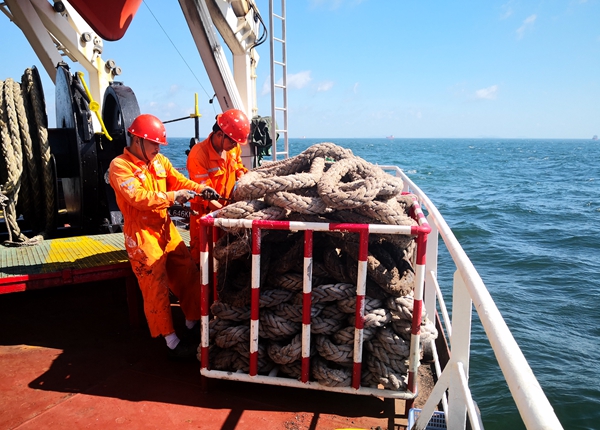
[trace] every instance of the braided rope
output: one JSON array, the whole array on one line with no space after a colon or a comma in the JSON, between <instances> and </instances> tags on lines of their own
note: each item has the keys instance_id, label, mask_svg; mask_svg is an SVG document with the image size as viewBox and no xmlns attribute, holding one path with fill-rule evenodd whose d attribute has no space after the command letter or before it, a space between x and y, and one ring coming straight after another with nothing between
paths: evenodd
<instances>
[{"instance_id":1,"label":"braided rope","mask_svg":"<svg viewBox=\"0 0 600 430\"><path fill-rule=\"evenodd\" d=\"M10 78L3 82L1 87L2 97L0 100L0 131L2 139L2 152L6 160L7 166L7 181L3 186L5 194L13 196L12 199L15 205L17 204L17 197L21 182L22 162L22 154L19 136L20 134L14 106L13 87L13 80Z\"/></svg>"},{"instance_id":2,"label":"braided rope","mask_svg":"<svg viewBox=\"0 0 600 430\"><path fill-rule=\"evenodd\" d=\"M21 106L19 85L9 78L5 82L0 81L0 140L2 144L2 152L6 169L6 177L1 179L0 190L5 198L2 203L4 217L7 225L9 239L3 242L7 246L33 246L43 239L41 236L35 236L30 239L22 233L17 220L18 216L17 207L19 195L28 192L29 186L27 178L23 176L23 151L21 143L21 128L18 116L17 102ZM29 208L31 204L28 198L24 203ZM23 184L23 190L20 189Z\"/></svg>"},{"instance_id":3,"label":"braided rope","mask_svg":"<svg viewBox=\"0 0 600 430\"><path fill-rule=\"evenodd\" d=\"M407 341L400 337L390 328L383 327L377 331L377 339L382 347L390 354L400 357L408 357L410 350L410 345Z\"/></svg>"},{"instance_id":4,"label":"braided rope","mask_svg":"<svg viewBox=\"0 0 600 430\"><path fill-rule=\"evenodd\" d=\"M265 338L277 341L279 340L283 340L295 335L301 329L301 323L290 321L275 314L268 309L266 309L260 313L259 336Z\"/></svg>"},{"instance_id":5,"label":"braided rope","mask_svg":"<svg viewBox=\"0 0 600 430\"><path fill-rule=\"evenodd\" d=\"M249 344L245 343L240 343L236 345L235 349L239 354L237 358L233 362L230 370L237 371L249 372ZM258 373L268 373L276 365L269 359L265 345L259 344L258 355Z\"/></svg>"},{"instance_id":6,"label":"braided rope","mask_svg":"<svg viewBox=\"0 0 600 430\"><path fill-rule=\"evenodd\" d=\"M339 345L344 344L354 344L355 330L356 330L354 326L348 326L339 330L332 335L334 342ZM375 336L376 330L372 328L367 327L363 329L363 342L367 341L371 339Z\"/></svg>"},{"instance_id":7,"label":"braided rope","mask_svg":"<svg viewBox=\"0 0 600 430\"><path fill-rule=\"evenodd\" d=\"M302 341L301 334L297 334L288 344L283 344L276 342L271 342L267 348L267 352L270 358L277 364L288 365L301 358L302 350Z\"/></svg>"},{"instance_id":8,"label":"braided rope","mask_svg":"<svg viewBox=\"0 0 600 430\"><path fill-rule=\"evenodd\" d=\"M319 285L312 290L312 299L313 303L337 301L338 300L345 299L351 297L355 297L356 293L356 287L354 284L344 283L337 283L335 284L329 284Z\"/></svg>"},{"instance_id":9,"label":"braided rope","mask_svg":"<svg viewBox=\"0 0 600 430\"><path fill-rule=\"evenodd\" d=\"M398 391L406 389L408 380L407 373L396 372L384 363L378 360L378 358L372 355L368 355L366 361L366 366L369 372L371 372L370 379L375 380L386 389ZM372 383L370 380L368 383Z\"/></svg>"},{"instance_id":10,"label":"braided rope","mask_svg":"<svg viewBox=\"0 0 600 430\"><path fill-rule=\"evenodd\" d=\"M365 328L373 328L382 327L391 322L391 314L388 309L378 308L379 309L374 309L365 314L363 323ZM348 317L349 324L354 325L355 321L355 314Z\"/></svg>"},{"instance_id":11,"label":"braided rope","mask_svg":"<svg viewBox=\"0 0 600 430\"><path fill-rule=\"evenodd\" d=\"M271 289L269 290L265 290L260 293L259 305L261 308L266 307L274 307L279 305L290 300L294 296L294 292L289 290L279 289Z\"/></svg>"},{"instance_id":12,"label":"braided rope","mask_svg":"<svg viewBox=\"0 0 600 430\"><path fill-rule=\"evenodd\" d=\"M219 318L235 321L242 321L250 319L250 307L234 307L220 301L215 301L211 306L210 310L213 315Z\"/></svg>"},{"instance_id":13,"label":"braided rope","mask_svg":"<svg viewBox=\"0 0 600 430\"><path fill-rule=\"evenodd\" d=\"M338 300L337 305L340 310L348 314L354 314L356 307L356 296L352 296L347 298ZM373 298L366 296L365 299L365 312L368 313L382 306L382 301L379 299Z\"/></svg>"},{"instance_id":14,"label":"braided rope","mask_svg":"<svg viewBox=\"0 0 600 430\"><path fill-rule=\"evenodd\" d=\"M391 321L391 326L394 332L404 339L410 342L411 336L412 325L411 321L402 319L400 320L395 320Z\"/></svg>"},{"instance_id":15,"label":"braided rope","mask_svg":"<svg viewBox=\"0 0 600 430\"><path fill-rule=\"evenodd\" d=\"M386 302L387 307L390 311L394 320L403 319L410 321L412 321L412 315L414 302L414 298L408 294L407 296L397 297L389 297Z\"/></svg>"},{"instance_id":16,"label":"braided rope","mask_svg":"<svg viewBox=\"0 0 600 430\"><path fill-rule=\"evenodd\" d=\"M254 213L247 216L246 218L252 220L256 219L261 220L284 220L288 213L288 209L275 206L271 206L264 209L257 211Z\"/></svg>"},{"instance_id":17,"label":"braided rope","mask_svg":"<svg viewBox=\"0 0 600 430\"><path fill-rule=\"evenodd\" d=\"M217 211L215 217L220 218L240 219L245 218L251 214L266 208L270 205L261 200L246 200L244 201L239 201L230 204ZM246 175L242 176L245 177Z\"/></svg>"},{"instance_id":18,"label":"braided rope","mask_svg":"<svg viewBox=\"0 0 600 430\"><path fill-rule=\"evenodd\" d=\"M346 314L339 310L335 304L324 307L318 316L312 318L311 325L311 333L315 334L332 335L347 325L347 314Z\"/></svg>"},{"instance_id":19,"label":"braided rope","mask_svg":"<svg viewBox=\"0 0 600 430\"><path fill-rule=\"evenodd\" d=\"M395 198L384 202L375 200L366 202L355 209L360 213L389 225L402 225L413 226L419 224L404 212L397 204L397 200Z\"/></svg>"},{"instance_id":20,"label":"braided rope","mask_svg":"<svg viewBox=\"0 0 600 430\"><path fill-rule=\"evenodd\" d=\"M277 265L272 270L272 274L276 275L288 272L292 270L298 266L298 261L302 258L304 250L304 243L301 236L297 236L297 240L293 240L293 237L283 244L286 246L279 246L277 256ZM288 246L291 241L292 245Z\"/></svg>"},{"instance_id":21,"label":"braided rope","mask_svg":"<svg viewBox=\"0 0 600 430\"><path fill-rule=\"evenodd\" d=\"M397 355L386 350L382 343L381 343L377 337L364 344L371 357L376 359L378 366L385 366L390 373L407 374L407 363L406 356ZM369 366L374 373L381 376L385 376L386 372L381 372L382 367L377 371L370 366Z\"/></svg>"},{"instance_id":22,"label":"braided rope","mask_svg":"<svg viewBox=\"0 0 600 430\"><path fill-rule=\"evenodd\" d=\"M281 191L265 195L265 202L274 206L276 206L295 212L306 214L325 214L328 210L328 206L322 198L318 196L305 196L292 192Z\"/></svg>"},{"instance_id":23,"label":"braided rope","mask_svg":"<svg viewBox=\"0 0 600 430\"><path fill-rule=\"evenodd\" d=\"M209 323L209 339L213 342L215 338L221 331L233 326L237 325L237 321L233 320L226 319L220 318L212 318Z\"/></svg>"},{"instance_id":24,"label":"braided rope","mask_svg":"<svg viewBox=\"0 0 600 430\"><path fill-rule=\"evenodd\" d=\"M284 191L298 190L315 187L323 172L325 164L325 158L315 158L309 172L291 174L286 176L267 176L264 171L251 171L247 174L241 177L234 192L235 199L238 200L258 199L268 194Z\"/></svg>"},{"instance_id":25,"label":"braided rope","mask_svg":"<svg viewBox=\"0 0 600 430\"><path fill-rule=\"evenodd\" d=\"M234 363L239 359L240 353L234 349L226 349L226 350L216 347L211 347L209 353L212 368L216 370L228 371L232 369Z\"/></svg>"},{"instance_id":26,"label":"braided rope","mask_svg":"<svg viewBox=\"0 0 600 430\"><path fill-rule=\"evenodd\" d=\"M35 232L40 231L40 222L43 218L43 209L36 203L42 200L42 196L38 174L38 170L30 133L27 114L25 109L21 85L14 81L13 86L14 103L17 116L22 147L24 169L22 176L22 186L19 198L22 202L23 213L24 217L28 221Z\"/></svg>"},{"instance_id":27,"label":"braided rope","mask_svg":"<svg viewBox=\"0 0 600 430\"><path fill-rule=\"evenodd\" d=\"M350 386L351 382L351 369L339 366L336 367L330 366L322 359L313 359L312 374L313 378L317 380L322 385L330 387L341 387Z\"/></svg>"},{"instance_id":28,"label":"braided rope","mask_svg":"<svg viewBox=\"0 0 600 430\"><path fill-rule=\"evenodd\" d=\"M328 336L320 335L316 337L316 343L315 341L316 348L320 356L328 360L344 366L351 366L353 363L353 354L354 344L334 344Z\"/></svg>"},{"instance_id":29,"label":"braided rope","mask_svg":"<svg viewBox=\"0 0 600 430\"><path fill-rule=\"evenodd\" d=\"M248 343L250 339L250 327L243 325L234 326L228 327L220 331L215 337L214 341L217 346L224 349L233 347L240 343Z\"/></svg>"},{"instance_id":30,"label":"braided rope","mask_svg":"<svg viewBox=\"0 0 600 430\"><path fill-rule=\"evenodd\" d=\"M274 287L278 288L282 288L291 291L297 292L302 290L303 286L303 277L301 274L295 273L290 272L276 276L269 280L270 284Z\"/></svg>"},{"instance_id":31,"label":"braided rope","mask_svg":"<svg viewBox=\"0 0 600 430\"><path fill-rule=\"evenodd\" d=\"M235 231L231 231L227 234L221 237L214 246L213 253L214 258L220 261L229 260L229 261L238 259L250 253L251 251L251 240L250 236L245 229L238 229Z\"/></svg>"},{"instance_id":32,"label":"braided rope","mask_svg":"<svg viewBox=\"0 0 600 430\"><path fill-rule=\"evenodd\" d=\"M45 223L44 234L48 235L53 228L55 221L55 193L53 176L51 162L51 155L46 124L45 107L43 101L43 97L41 93L41 89L34 78L32 69L26 69L22 79L23 84L25 88L24 93L28 95L30 103L29 105L33 112L32 116L35 121L35 126L30 129L36 132L37 141L41 161L42 177L45 200Z\"/></svg>"},{"instance_id":33,"label":"braided rope","mask_svg":"<svg viewBox=\"0 0 600 430\"><path fill-rule=\"evenodd\" d=\"M323 175L317 186L319 194L327 205L337 209L350 209L357 208L374 199L377 195L381 188L378 182L378 177L371 174L372 170L366 162L358 157L342 159L337 162L326 172ZM361 179L346 183L342 182L344 178L348 176L350 172L354 173L362 178Z\"/></svg>"},{"instance_id":34,"label":"braided rope","mask_svg":"<svg viewBox=\"0 0 600 430\"><path fill-rule=\"evenodd\" d=\"M300 379L302 374L302 365L301 361L295 361L293 362L288 364L284 364L279 367L280 371L285 374L295 379Z\"/></svg>"}]
</instances>

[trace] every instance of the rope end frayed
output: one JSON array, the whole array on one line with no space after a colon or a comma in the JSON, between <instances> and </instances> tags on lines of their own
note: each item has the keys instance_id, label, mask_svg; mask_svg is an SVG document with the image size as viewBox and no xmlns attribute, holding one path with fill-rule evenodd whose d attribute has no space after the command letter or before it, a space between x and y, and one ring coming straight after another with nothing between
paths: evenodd
<instances>
[{"instance_id":1,"label":"rope end frayed","mask_svg":"<svg viewBox=\"0 0 600 430\"><path fill-rule=\"evenodd\" d=\"M43 235L37 235L31 238L26 238L25 236L25 240L17 242L18 241L7 240L1 243L5 246L8 247L15 247L34 246L42 242L44 239Z\"/></svg>"}]
</instances>

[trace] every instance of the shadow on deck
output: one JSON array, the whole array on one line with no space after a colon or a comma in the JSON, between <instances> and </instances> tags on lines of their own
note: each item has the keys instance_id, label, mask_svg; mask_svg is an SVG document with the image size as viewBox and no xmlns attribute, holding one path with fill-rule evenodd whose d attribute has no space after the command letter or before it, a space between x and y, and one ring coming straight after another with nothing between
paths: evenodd
<instances>
[{"instance_id":1,"label":"shadow on deck","mask_svg":"<svg viewBox=\"0 0 600 430\"><path fill-rule=\"evenodd\" d=\"M207 392L201 385L198 362L173 362L166 359L164 339L151 339L146 326L136 330L130 327L124 279L0 295L0 388L3 406L0 412L0 429L104 428L219 429L333 429L338 428L403 429L406 422L403 401L210 379ZM183 315L175 304L173 308L176 328L183 328Z\"/></svg>"}]
</instances>

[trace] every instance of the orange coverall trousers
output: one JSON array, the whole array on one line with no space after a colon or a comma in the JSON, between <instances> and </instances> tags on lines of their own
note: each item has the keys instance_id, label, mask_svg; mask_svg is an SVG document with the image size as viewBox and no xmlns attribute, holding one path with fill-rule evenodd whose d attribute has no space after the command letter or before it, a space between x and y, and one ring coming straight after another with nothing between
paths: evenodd
<instances>
[{"instance_id":1,"label":"orange coverall trousers","mask_svg":"<svg viewBox=\"0 0 600 430\"><path fill-rule=\"evenodd\" d=\"M174 169L167 158L160 153L147 165L136 157L126 148L123 155L116 157L111 163L109 170L109 181L115 191L117 203L123 215L124 225L125 247L144 299L144 309L151 335L155 337L161 335L165 336L174 332L169 293L170 289L178 299L186 320L200 320L200 278L199 271L179 233L168 216L167 210L174 202L176 190L185 189L201 192L204 187L190 180Z\"/></svg>"}]
</instances>

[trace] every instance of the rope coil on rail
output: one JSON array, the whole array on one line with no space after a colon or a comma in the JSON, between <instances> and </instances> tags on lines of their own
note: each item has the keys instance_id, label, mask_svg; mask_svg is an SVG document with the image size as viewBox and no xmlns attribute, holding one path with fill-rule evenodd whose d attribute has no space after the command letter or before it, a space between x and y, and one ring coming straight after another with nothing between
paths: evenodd
<instances>
[{"instance_id":1,"label":"rope coil on rail","mask_svg":"<svg viewBox=\"0 0 600 430\"><path fill-rule=\"evenodd\" d=\"M236 201L213 214L217 218L248 219L275 219L308 222L387 224L412 226L418 223L410 216L415 197L401 194L403 185L401 180L332 143L320 143L312 146L297 156L258 167L240 178L233 194ZM362 317L363 367L361 382L364 386L381 386L393 390L405 389L407 380L406 360L409 353L413 298L415 241L413 236L390 234L370 234L367 261L367 290ZM313 233L311 311L311 378L326 386L350 386L354 351L359 243L357 234L339 231ZM291 231L263 230L261 241L261 276L259 294L259 348L264 348L266 359L284 375L299 379L301 372L302 329L304 296L303 285L304 233ZM252 235L242 229L229 228L214 246L213 255L218 261L218 299L210 306L214 319L210 322L211 358L216 355L220 361L214 368L230 371L237 371L248 359L243 354L249 341L250 288L239 289L239 277L251 278ZM425 317L421 325L422 336L436 337L438 332ZM260 358L259 368L270 369ZM222 319L227 322L221 324L214 322ZM224 353L231 348L236 353ZM229 276L220 275L229 270ZM273 261L264 265L263 260Z\"/></svg>"}]
</instances>

